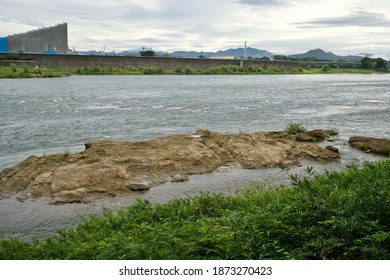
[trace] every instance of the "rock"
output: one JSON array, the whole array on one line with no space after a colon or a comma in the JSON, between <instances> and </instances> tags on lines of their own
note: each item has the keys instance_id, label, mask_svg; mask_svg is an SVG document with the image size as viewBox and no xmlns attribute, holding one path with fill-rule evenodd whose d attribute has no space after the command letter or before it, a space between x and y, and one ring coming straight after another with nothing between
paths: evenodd
<instances>
[{"instance_id":1,"label":"rock","mask_svg":"<svg viewBox=\"0 0 390 280\"><path fill-rule=\"evenodd\" d=\"M149 190L152 186L151 186L150 182L146 181L130 181L125 183L125 187L132 191L145 191Z\"/></svg>"},{"instance_id":2,"label":"rock","mask_svg":"<svg viewBox=\"0 0 390 280\"><path fill-rule=\"evenodd\" d=\"M65 203L86 202L90 196L104 197L132 191L146 191L167 181L180 182L188 180L188 175L209 173L217 170L222 166L237 166L250 169L292 165L299 164L299 159L303 157L325 162L339 159L339 155L313 143L305 143L297 141L296 137L284 131L270 132L243 133L230 135L226 135L207 130L198 130L195 135L174 135L143 142L111 141L98 141L86 143L86 148L82 153L68 155L58 154L41 157L31 156L13 168L4 169L0 174L0 194L4 197L17 193L21 200L32 199L40 197L52 197L52 204ZM326 138L327 134L318 131L308 135L315 138Z\"/></svg>"},{"instance_id":3,"label":"rock","mask_svg":"<svg viewBox=\"0 0 390 280\"><path fill-rule=\"evenodd\" d=\"M86 196L86 190L85 188L81 188L71 191L62 191L58 193L51 199L50 203L58 205L58 204L75 203L82 203Z\"/></svg>"},{"instance_id":4,"label":"rock","mask_svg":"<svg viewBox=\"0 0 390 280\"><path fill-rule=\"evenodd\" d=\"M381 155L386 155L386 156L390 155L390 139L377 138L369 137L356 136L352 136L349 140L349 144L353 147L366 152L370 152Z\"/></svg>"},{"instance_id":5,"label":"rock","mask_svg":"<svg viewBox=\"0 0 390 280\"><path fill-rule=\"evenodd\" d=\"M83 145L85 146L85 150L87 150L91 148L92 147L92 143L91 142L87 142Z\"/></svg>"},{"instance_id":6,"label":"rock","mask_svg":"<svg viewBox=\"0 0 390 280\"><path fill-rule=\"evenodd\" d=\"M327 146L326 149L332 152L339 154L339 150L336 148L332 146Z\"/></svg>"},{"instance_id":7,"label":"rock","mask_svg":"<svg viewBox=\"0 0 390 280\"><path fill-rule=\"evenodd\" d=\"M316 139L310 135L306 133L299 133L295 135L295 137L297 141L310 142L316 142Z\"/></svg>"},{"instance_id":8,"label":"rock","mask_svg":"<svg viewBox=\"0 0 390 280\"><path fill-rule=\"evenodd\" d=\"M179 174L177 175L173 175L171 178L171 182L174 183L185 182L189 181L189 176L185 174Z\"/></svg>"},{"instance_id":9,"label":"rock","mask_svg":"<svg viewBox=\"0 0 390 280\"><path fill-rule=\"evenodd\" d=\"M332 141L331 136L337 135L337 132L333 130L313 130L308 132L300 133L296 134L295 137L297 141L312 142L319 142L324 140L331 141Z\"/></svg>"}]
</instances>

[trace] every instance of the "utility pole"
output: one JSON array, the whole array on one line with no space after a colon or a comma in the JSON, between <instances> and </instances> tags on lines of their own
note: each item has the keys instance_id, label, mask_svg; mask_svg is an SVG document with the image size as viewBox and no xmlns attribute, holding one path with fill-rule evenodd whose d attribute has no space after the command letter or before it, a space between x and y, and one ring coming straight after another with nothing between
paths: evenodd
<instances>
[{"instance_id":1,"label":"utility pole","mask_svg":"<svg viewBox=\"0 0 390 280\"><path fill-rule=\"evenodd\" d=\"M247 58L247 41L245 41L244 48L244 60L248 59Z\"/></svg>"},{"instance_id":2,"label":"utility pole","mask_svg":"<svg viewBox=\"0 0 390 280\"><path fill-rule=\"evenodd\" d=\"M240 61L240 67L243 68L244 68L244 62L247 58L247 41L245 41L244 46L244 55Z\"/></svg>"}]
</instances>

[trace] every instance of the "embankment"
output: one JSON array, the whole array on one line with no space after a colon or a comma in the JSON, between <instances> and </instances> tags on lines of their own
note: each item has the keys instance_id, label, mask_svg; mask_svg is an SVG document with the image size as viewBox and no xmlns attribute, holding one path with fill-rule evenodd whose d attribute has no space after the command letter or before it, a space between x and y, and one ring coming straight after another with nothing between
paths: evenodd
<instances>
[{"instance_id":1,"label":"embankment","mask_svg":"<svg viewBox=\"0 0 390 280\"><path fill-rule=\"evenodd\" d=\"M160 68L163 70L171 71L179 67L188 67L197 70L204 70L213 67L227 65L240 66L245 68L250 67L264 68L272 67L289 70L299 68L300 66L299 62L279 61L262 61L246 60L214 59L179 58L165 57L148 57L126 56L108 56L64 55L27 54L18 54L18 58L22 59L24 62L16 60L14 61L0 60L0 65L8 66L12 63L23 63L32 67L36 67L53 69L66 68L78 68L99 66L104 67L122 67L131 66L135 67L146 66L151 66ZM6 55L0 54L0 59L5 59Z\"/></svg>"}]
</instances>

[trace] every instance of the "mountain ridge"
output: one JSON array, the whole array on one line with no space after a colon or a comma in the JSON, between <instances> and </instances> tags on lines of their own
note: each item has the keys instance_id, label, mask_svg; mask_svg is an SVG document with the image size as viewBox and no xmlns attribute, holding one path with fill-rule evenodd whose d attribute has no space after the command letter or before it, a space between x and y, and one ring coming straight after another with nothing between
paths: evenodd
<instances>
[{"instance_id":1,"label":"mountain ridge","mask_svg":"<svg viewBox=\"0 0 390 280\"><path fill-rule=\"evenodd\" d=\"M334 54L333 52L326 52L320 48L316 48L318 49L310 50L306 53L290 55L287 57L292 58L302 59L305 58L311 58L315 57L315 58L323 60L329 60L334 62L340 60L351 62L359 61L364 58L363 56L353 55L342 56Z\"/></svg>"},{"instance_id":2,"label":"mountain ridge","mask_svg":"<svg viewBox=\"0 0 390 280\"><path fill-rule=\"evenodd\" d=\"M237 59L243 58L245 54L245 49L241 47L239 48L232 48L224 50L219 50L215 52L199 51L177 51L171 52L155 51L156 54L161 56L164 55L186 58L199 58L222 57L233 57ZM337 55L332 52L327 52L319 48L310 50L305 53L288 55L286 57L294 59L315 58L321 60L329 60L335 62L341 60L348 62L354 62L359 61L364 58L364 56L358 55L347 55L345 56ZM84 55L138 55L142 49L134 49L130 50L126 50L118 53L114 52L105 52L93 50L87 51L80 51L79 54ZM275 54L268 51L255 48L248 47L246 51L246 56L252 58L262 58L266 57L271 58Z\"/></svg>"}]
</instances>

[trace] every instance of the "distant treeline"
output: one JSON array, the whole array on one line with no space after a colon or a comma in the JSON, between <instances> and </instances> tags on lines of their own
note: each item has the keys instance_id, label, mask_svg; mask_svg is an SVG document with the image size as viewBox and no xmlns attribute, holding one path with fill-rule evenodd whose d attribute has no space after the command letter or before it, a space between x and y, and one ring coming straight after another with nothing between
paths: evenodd
<instances>
[{"instance_id":1,"label":"distant treeline","mask_svg":"<svg viewBox=\"0 0 390 280\"><path fill-rule=\"evenodd\" d=\"M274 55L273 58L274 60L283 61L299 61L302 67L309 67L314 66L321 67L326 65L330 67L338 67L368 69L384 70L389 68L389 62L382 58L374 58L364 57L359 61L351 62L340 59L336 61L333 61L325 59L319 59L315 57L300 58L296 58L288 57L284 55Z\"/></svg>"}]
</instances>

